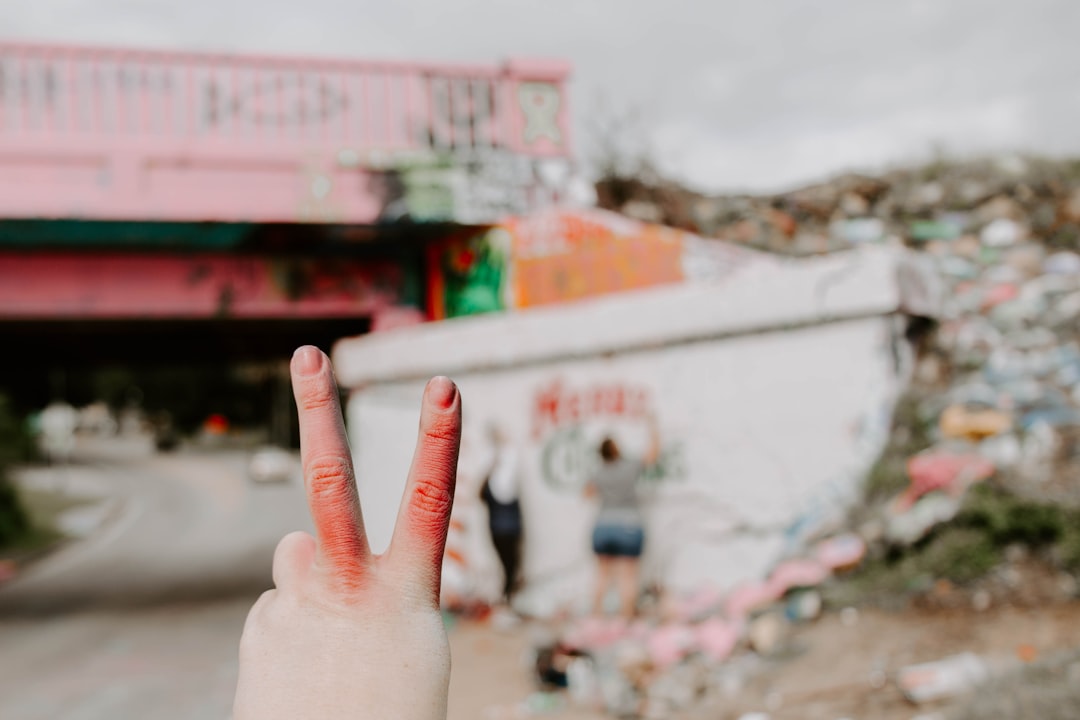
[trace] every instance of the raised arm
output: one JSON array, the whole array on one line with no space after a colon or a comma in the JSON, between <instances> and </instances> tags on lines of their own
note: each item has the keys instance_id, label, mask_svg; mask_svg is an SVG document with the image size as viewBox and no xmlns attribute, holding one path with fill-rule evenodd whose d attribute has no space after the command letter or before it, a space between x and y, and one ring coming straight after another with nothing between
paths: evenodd
<instances>
[{"instance_id":1,"label":"raised arm","mask_svg":"<svg viewBox=\"0 0 1080 720\"><path fill-rule=\"evenodd\" d=\"M648 419L650 436L649 441L649 445L643 458L643 462L647 466L655 465L659 458L661 450L661 442L658 424L655 414L650 414Z\"/></svg>"}]
</instances>

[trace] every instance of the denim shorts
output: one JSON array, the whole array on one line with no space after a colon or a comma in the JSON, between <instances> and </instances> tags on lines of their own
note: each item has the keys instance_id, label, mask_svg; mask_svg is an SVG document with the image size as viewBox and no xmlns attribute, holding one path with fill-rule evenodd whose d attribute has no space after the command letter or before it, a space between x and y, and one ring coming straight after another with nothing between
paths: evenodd
<instances>
[{"instance_id":1,"label":"denim shorts","mask_svg":"<svg viewBox=\"0 0 1080 720\"><path fill-rule=\"evenodd\" d=\"M595 554L605 556L637 558L642 554L644 539L644 530L639 526L600 523L594 528L592 539L592 545Z\"/></svg>"}]
</instances>

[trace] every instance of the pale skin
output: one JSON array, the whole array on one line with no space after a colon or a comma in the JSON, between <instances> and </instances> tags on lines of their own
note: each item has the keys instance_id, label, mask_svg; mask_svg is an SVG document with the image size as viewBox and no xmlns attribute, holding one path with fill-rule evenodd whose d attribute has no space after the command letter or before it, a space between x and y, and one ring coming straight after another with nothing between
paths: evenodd
<instances>
[{"instance_id":1,"label":"pale skin","mask_svg":"<svg viewBox=\"0 0 1080 720\"><path fill-rule=\"evenodd\" d=\"M636 612L637 599L639 584L639 570L640 562L638 558L599 555L597 559L597 577L593 599L593 614L603 615L603 603L609 589L614 585L617 590L620 604L619 615L627 620L633 618ZM657 462L661 448L661 443L658 426L655 416L649 416L650 445L642 459L645 466L652 466ZM597 491L596 486L589 482L585 489L585 496L591 498L596 497Z\"/></svg>"},{"instance_id":2,"label":"pale skin","mask_svg":"<svg viewBox=\"0 0 1080 720\"><path fill-rule=\"evenodd\" d=\"M438 605L441 567L454 491L461 427L461 401L456 386L446 377L435 378L427 384L421 407L418 440L390 547L383 555L373 555L367 542L337 390L329 359L314 347L303 347L295 352L290 369L299 413L303 474L316 535L298 531L283 538L275 552L273 566L274 588L261 595L249 614L241 639L239 677L233 712L233 720L354 720L361 718L408 720L446 719L450 661L449 648Z\"/></svg>"}]
</instances>

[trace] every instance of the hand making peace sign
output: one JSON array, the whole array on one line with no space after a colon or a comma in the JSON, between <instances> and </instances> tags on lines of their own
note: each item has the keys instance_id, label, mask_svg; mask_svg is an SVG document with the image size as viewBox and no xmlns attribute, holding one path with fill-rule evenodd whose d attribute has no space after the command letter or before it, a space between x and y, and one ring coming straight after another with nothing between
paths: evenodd
<instances>
[{"instance_id":1,"label":"hand making peace sign","mask_svg":"<svg viewBox=\"0 0 1080 720\"><path fill-rule=\"evenodd\" d=\"M299 415L301 451L304 479L317 537L299 531L288 535L279 544L272 563L275 589L267 591L250 610L240 645L240 669L233 720L333 720L337 719L428 720L445 718L450 666L449 649L439 610L441 566L454 491L461 427L461 402L456 386L444 376L429 381L422 402L418 441L390 547L381 557L372 554L366 537L340 405L329 359L314 347L302 347L293 355L291 373Z\"/></svg>"}]
</instances>

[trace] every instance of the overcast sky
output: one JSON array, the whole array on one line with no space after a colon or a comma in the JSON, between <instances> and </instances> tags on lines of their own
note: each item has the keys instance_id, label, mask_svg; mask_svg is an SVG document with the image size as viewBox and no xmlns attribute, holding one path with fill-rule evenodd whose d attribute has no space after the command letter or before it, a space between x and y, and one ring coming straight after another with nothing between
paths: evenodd
<instances>
[{"instance_id":1,"label":"overcast sky","mask_svg":"<svg viewBox=\"0 0 1080 720\"><path fill-rule=\"evenodd\" d=\"M652 0L386 0L376 3L369 0L0 0L0 38L74 41L147 47L300 53L357 57L494 62L509 56L568 58L575 67L572 100L580 156L591 155L593 118L639 113L636 129L623 135L643 144L667 171L703 190L776 190L850 168L870 169L928 155L937 146L954 153L1009 150L1080 154L1080 0Z\"/></svg>"}]
</instances>

